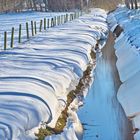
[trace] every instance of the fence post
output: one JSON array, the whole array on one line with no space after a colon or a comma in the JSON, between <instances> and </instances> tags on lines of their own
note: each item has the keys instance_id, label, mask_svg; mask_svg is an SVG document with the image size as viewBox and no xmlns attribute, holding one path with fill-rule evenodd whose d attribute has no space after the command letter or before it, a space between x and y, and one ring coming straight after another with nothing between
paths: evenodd
<instances>
[{"instance_id":1,"label":"fence post","mask_svg":"<svg viewBox=\"0 0 140 140\"><path fill-rule=\"evenodd\" d=\"M44 18L44 30L46 30L46 18Z\"/></svg>"},{"instance_id":2,"label":"fence post","mask_svg":"<svg viewBox=\"0 0 140 140\"><path fill-rule=\"evenodd\" d=\"M57 16L57 25L59 25L59 16Z\"/></svg>"},{"instance_id":3,"label":"fence post","mask_svg":"<svg viewBox=\"0 0 140 140\"><path fill-rule=\"evenodd\" d=\"M72 15L72 20L74 20L74 12Z\"/></svg>"},{"instance_id":4,"label":"fence post","mask_svg":"<svg viewBox=\"0 0 140 140\"><path fill-rule=\"evenodd\" d=\"M131 9L134 9L133 2L133 0L130 0L131 4Z\"/></svg>"},{"instance_id":5,"label":"fence post","mask_svg":"<svg viewBox=\"0 0 140 140\"><path fill-rule=\"evenodd\" d=\"M66 16L64 14L64 24L66 21Z\"/></svg>"},{"instance_id":6,"label":"fence post","mask_svg":"<svg viewBox=\"0 0 140 140\"><path fill-rule=\"evenodd\" d=\"M61 24L63 24L63 15L61 15Z\"/></svg>"},{"instance_id":7,"label":"fence post","mask_svg":"<svg viewBox=\"0 0 140 140\"><path fill-rule=\"evenodd\" d=\"M64 22L64 15L62 15L62 25Z\"/></svg>"},{"instance_id":8,"label":"fence post","mask_svg":"<svg viewBox=\"0 0 140 140\"><path fill-rule=\"evenodd\" d=\"M29 39L29 29L28 22L26 22L26 27L27 39Z\"/></svg>"},{"instance_id":9,"label":"fence post","mask_svg":"<svg viewBox=\"0 0 140 140\"><path fill-rule=\"evenodd\" d=\"M68 14L66 14L66 22L68 22Z\"/></svg>"},{"instance_id":10,"label":"fence post","mask_svg":"<svg viewBox=\"0 0 140 140\"><path fill-rule=\"evenodd\" d=\"M50 26L50 19L47 19L47 28L51 27Z\"/></svg>"},{"instance_id":11,"label":"fence post","mask_svg":"<svg viewBox=\"0 0 140 140\"><path fill-rule=\"evenodd\" d=\"M59 15L59 26L61 23L61 17Z\"/></svg>"},{"instance_id":12,"label":"fence post","mask_svg":"<svg viewBox=\"0 0 140 140\"><path fill-rule=\"evenodd\" d=\"M7 46L7 32L5 30L4 35L4 50L6 50Z\"/></svg>"},{"instance_id":13,"label":"fence post","mask_svg":"<svg viewBox=\"0 0 140 140\"><path fill-rule=\"evenodd\" d=\"M72 14L70 14L70 22L72 19Z\"/></svg>"},{"instance_id":14,"label":"fence post","mask_svg":"<svg viewBox=\"0 0 140 140\"><path fill-rule=\"evenodd\" d=\"M33 21L31 21L31 24L32 36L34 36L34 30Z\"/></svg>"},{"instance_id":15,"label":"fence post","mask_svg":"<svg viewBox=\"0 0 140 140\"><path fill-rule=\"evenodd\" d=\"M22 25L20 23L19 28L19 34L18 43L21 43L21 33Z\"/></svg>"},{"instance_id":16,"label":"fence post","mask_svg":"<svg viewBox=\"0 0 140 140\"><path fill-rule=\"evenodd\" d=\"M138 1L136 0L134 0L135 5L135 9L138 9Z\"/></svg>"},{"instance_id":17,"label":"fence post","mask_svg":"<svg viewBox=\"0 0 140 140\"><path fill-rule=\"evenodd\" d=\"M12 28L11 37L11 46L9 47L13 48L14 38L14 27Z\"/></svg>"},{"instance_id":18,"label":"fence post","mask_svg":"<svg viewBox=\"0 0 140 140\"><path fill-rule=\"evenodd\" d=\"M42 25L43 21L41 19L40 21L40 28L39 30L41 33L42 29Z\"/></svg>"},{"instance_id":19,"label":"fence post","mask_svg":"<svg viewBox=\"0 0 140 140\"><path fill-rule=\"evenodd\" d=\"M54 23L53 22L53 18L51 18L51 26L52 28Z\"/></svg>"},{"instance_id":20,"label":"fence post","mask_svg":"<svg viewBox=\"0 0 140 140\"><path fill-rule=\"evenodd\" d=\"M55 15L55 26L57 26L57 17Z\"/></svg>"},{"instance_id":21,"label":"fence post","mask_svg":"<svg viewBox=\"0 0 140 140\"><path fill-rule=\"evenodd\" d=\"M54 17L54 26L56 26L56 17Z\"/></svg>"},{"instance_id":22,"label":"fence post","mask_svg":"<svg viewBox=\"0 0 140 140\"><path fill-rule=\"evenodd\" d=\"M60 24L60 16L58 16L57 23L59 26Z\"/></svg>"},{"instance_id":23,"label":"fence post","mask_svg":"<svg viewBox=\"0 0 140 140\"><path fill-rule=\"evenodd\" d=\"M35 34L37 34L37 31L36 22L35 20L34 25Z\"/></svg>"}]
</instances>

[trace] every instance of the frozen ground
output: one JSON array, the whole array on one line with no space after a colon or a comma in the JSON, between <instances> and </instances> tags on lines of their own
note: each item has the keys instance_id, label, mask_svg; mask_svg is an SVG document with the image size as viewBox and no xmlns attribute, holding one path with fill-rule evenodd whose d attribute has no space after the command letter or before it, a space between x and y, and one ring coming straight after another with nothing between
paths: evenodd
<instances>
[{"instance_id":1,"label":"frozen ground","mask_svg":"<svg viewBox=\"0 0 140 140\"><path fill-rule=\"evenodd\" d=\"M122 27L124 31L121 34L116 40L114 47L116 51L115 51L117 58L117 67L122 84L119 89L118 94L118 98L126 114L133 124L134 130L138 130L137 131L133 131L135 140L139 140L140 138L140 131L139 133L140 127L140 101L139 103L140 95L140 67L140 36L140 29L140 11L138 10L130 10L125 7L119 7L118 9L109 15L108 20L110 26L114 31L114 28L117 24Z\"/></svg>"},{"instance_id":2,"label":"frozen ground","mask_svg":"<svg viewBox=\"0 0 140 140\"><path fill-rule=\"evenodd\" d=\"M8 139L13 140L31 140L35 139L34 134L39 127L42 122L47 122L48 126L54 127L57 119L65 105L67 95L71 90L75 88L87 67L87 66L91 60L90 54L92 47L96 45L97 41L95 40L106 40L108 31L106 20L107 14L102 10L98 9L94 9L89 15L86 15L78 19L58 27L52 28L43 33L39 34L28 42L17 46L13 49L9 49L6 51L1 51L0 54L0 122L0 140L4 140ZM61 139L69 140L73 139L74 129L68 129L63 136L60 136Z\"/></svg>"}]
</instances>

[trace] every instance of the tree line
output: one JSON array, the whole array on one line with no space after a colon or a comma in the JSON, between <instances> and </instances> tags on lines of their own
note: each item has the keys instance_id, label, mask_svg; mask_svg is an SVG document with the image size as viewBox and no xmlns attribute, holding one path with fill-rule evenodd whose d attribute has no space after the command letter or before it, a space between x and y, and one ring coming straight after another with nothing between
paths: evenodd
<instances>
[{"instance_id":1,"label":"tree line","mask_svg":"<svg viewBox=\"0 0 140 140\"><path fill-rule=\"evenodd\" d=\"M139 5L138 3L140 3L140 0L125 0L125 2L128 8L134 9L138 9L139 8L138 4Z\"/></svg>"},{"instance_id":2,"label":"tree line","mask_svg":"<svg viewBox=\"0 0 140 140\"><path fill-rule=\"evenodd\" d=\"M19 12L24 10L28 10L43 11L67 11L73 9L82 9L87 6L88 6L89 1L91 4L92 2L92 0L0 0L0 12Z\"/></svg>"}]
</instances>

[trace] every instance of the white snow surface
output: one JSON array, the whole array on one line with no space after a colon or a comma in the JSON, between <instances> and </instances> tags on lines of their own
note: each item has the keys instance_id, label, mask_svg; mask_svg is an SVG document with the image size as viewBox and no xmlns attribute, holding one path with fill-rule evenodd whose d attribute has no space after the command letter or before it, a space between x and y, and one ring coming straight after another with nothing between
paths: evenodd
<instances>
[{"instance_id":1,"label":"white snow surface","mask_svg":"<svg viewBox=\"0 0 140 140\"><path fill-rule=\"evenodd\" d=\"M10 46L11 36L12 27L14 27L14 44L18 45L19 28L20 23L21 25L21 42L23 42L27 41L26 34L26 22L28 22L29 26L29 36L31 36L31 21L36 22L37 33L38 31L39 33L40 24L40 20L44 20L45 17L47 20L49 19L49 27L51 23L51 18L53 18L59 16L61 16L60 17L64 15L74 13L72 12L42 12L30 11L26 11L24 12L18 13L14 13L0 14L0 46L0 50L3 49L4 43L4 32L7 31L7 35L8 41L7 40L8 47ZM47 22L48 25L48 21L45 22Z\"/></svg>"},{"instance_id":2,"label":"white snow surface","mask_svg":"<svg viewBox=\"0 0 140 140\"><path fill-rule=\"evenodd\" d=\"M111 28L117 24L121 26L124 30L121 34L116 40L115 46L114 47L116 50L116 55L118 59L116 64L117 66L120 77L122 84L119 89L118 94L118 98L125 111L126 115L132 120L134 127L140 129L140 100L139 102L140 96L140 31L140 11L138 10L130 10L124 7L120 7L122 8L119 8L108 16L108 21L109 23ZM138 131L139 132L135 134L134 139L139 140L140 138L140 132Z\"/></svg>"},{"instance_id":3,"label":"white snow surface","mask_svg":"<svg viewBox=\"0 0 140 140\"><path fill-rule=\"evenodd\" d=\"M0 140L35 140L34 132L36 132L42 123L46 122L49 126L54 127L57 120L65 106L66 98L68 93L75 88L87 67L91 59L90 54L92 47L94 47L99 39L105 39L108 33L108 29L106 21L107 16L105 11L98 9L94 9L90 14L82 16L78 19L60 26L53 28L49 29L45 32L41 33L34 37L29 41L23 44L17 46L13 49L9 49L6 51L1 51L0 54ZM57 138L49 138L54 139L77 140L77 135L74 133L80 129L78 126L77 130L73 129L71 124L61 135L60 137L54 136ZM79 122L77 118L77 125L79 125Z\"/></svg>"}]
</instances>

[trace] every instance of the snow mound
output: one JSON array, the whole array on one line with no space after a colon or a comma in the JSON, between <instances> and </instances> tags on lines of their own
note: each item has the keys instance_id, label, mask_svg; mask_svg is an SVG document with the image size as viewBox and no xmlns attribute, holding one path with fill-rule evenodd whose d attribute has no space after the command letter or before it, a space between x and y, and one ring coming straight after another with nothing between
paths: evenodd
<instances>
[{"instance_id":1,"label":"snow mound","mask_svg":"<svg viewBox=\"0 0 140 140\"><path fill-rule=\"evenodd\" d=\"M122 84L119 89L118 94L118 98L125 111L126 115L132 120L134 128L136 128L137 131L138 129L138 133L134 132L135 136L134 136L136 140L140 140L140 135L139 131L140 127L140 104L139 100L140 96L139 90L140 91L140 41L140 37L139 39L140 33L140 28L139 30L140 24L140 16L139 18L140 11L138 10L130 10L124 7L120 7L115 11L108 16L109 25L112 30L114 30L114 28L113 28L116 24L122 27L124 31L121 34L116 40L115 46L114 47L116 50L116 55L118 59L116 64L117 66L120 77L120 79L122 82Z\"/></svg>"},{"instance_id":2,"label":"snow mound","mask_svg":"<svg viewBox=\"0 0 140 140\"><path fill-rule=\"evenodd\" d=\"M92 47L96 45L97 40L105 38L108 33L108 29L106 21L106 13L98 9L94 9L91 13L71 22L65 24L58 27L52 28L43 33L41 33L37 36L33 38L28 42L17 46L13 49L9 49L6 51L1 51L0 54L0 122L0 139L3 140L9 139L12 140L30 140L35 139L34 133L39 127L41 123L46 122L49 126L54 127L57 120L62 110L64 109L68 93L75 88L91 60L91 56L90 55ZM67 140L65 139L72 140L76 139L76 135L73 135L75 130L70 127L68 131L64 131L64 134L58 138ZM9 22L7 18L7 21L10 23L10 17Z\"/></svg>"}]
</instances>

